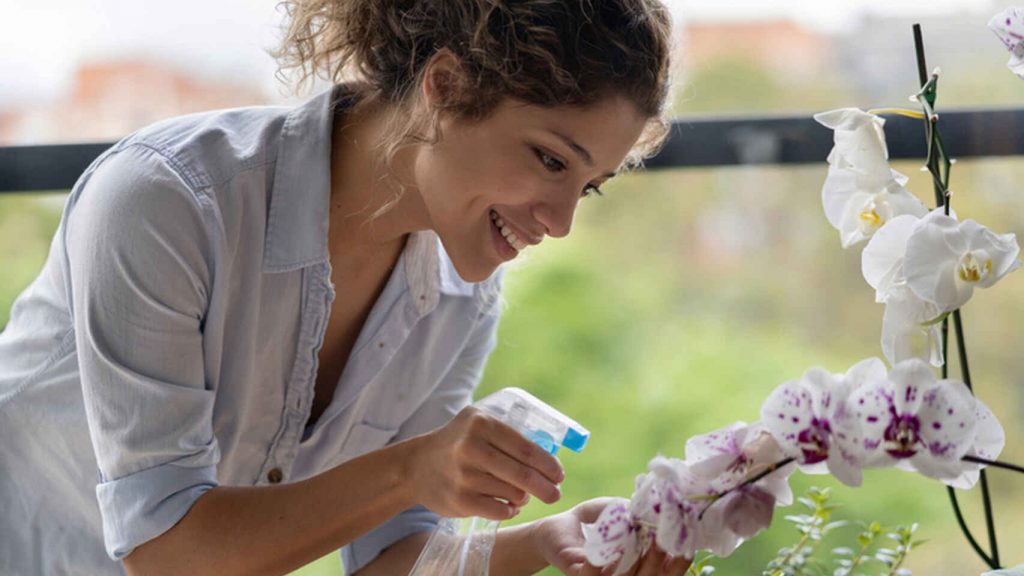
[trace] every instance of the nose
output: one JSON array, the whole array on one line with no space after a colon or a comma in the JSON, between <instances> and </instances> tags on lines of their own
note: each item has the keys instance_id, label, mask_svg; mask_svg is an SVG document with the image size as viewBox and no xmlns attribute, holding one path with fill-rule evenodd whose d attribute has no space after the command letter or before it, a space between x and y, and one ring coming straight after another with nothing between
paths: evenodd
<instances>
[{"instance_id":1,"label":"nose","mask_svg":"<svg viewBox=\"0 0 1024 576\"><path fill-rule=\"evenodd\" d=\"M570 233L576 208L580 197L577 193L560 192L534 205L532 216L546 228L546 235L557 238L565 237Z\"/></svg>"}]
</instances>

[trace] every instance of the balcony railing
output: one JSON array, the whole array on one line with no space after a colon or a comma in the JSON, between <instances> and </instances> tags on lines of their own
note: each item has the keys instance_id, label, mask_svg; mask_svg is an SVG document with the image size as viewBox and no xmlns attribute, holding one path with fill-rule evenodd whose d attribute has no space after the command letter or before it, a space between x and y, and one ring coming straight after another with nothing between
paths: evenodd
<instances>
[{"instance_id":1,"label":"balcony railing","mask_svg":"<svg viewBox=\"0 0 1024 576\"><path fill-rule=\"evenodd\" d=\"M680 118L673 123L671 136L660 153L645 164L650 169L727 166L749 164L803 164L824 162L832 143L832 131L818 124L809 115L783 116ZM0 147L0 193L70 189L87 165L113 143L94 143ZM950 155L959 159L1024 155L1024 108L946 111L941 113L942 132ZM895 116L887 118L886 135L891 159L924 159L926 151L919 120Z\"/></svg>"}]
</instances>

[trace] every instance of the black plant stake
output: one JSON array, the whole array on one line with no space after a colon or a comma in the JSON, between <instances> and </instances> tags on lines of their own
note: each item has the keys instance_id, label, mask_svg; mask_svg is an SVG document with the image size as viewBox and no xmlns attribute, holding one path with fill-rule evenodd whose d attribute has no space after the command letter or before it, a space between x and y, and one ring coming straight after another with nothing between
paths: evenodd
<instances>
[{"instance_id":1,"label":"black plant stake","mask_svg":"<svg viewBox=\"0 0 1024 576\"><path fill-rule=\"evenodd\" d=\"M924 110L927 145L927 168L932 176L936 204L943 207L947 216L950 211L949 174L952 163L946 153L938 128L938 116L934 111L938 77L937 73L928 76L920 24L914 24L913 28L919 77L921 89L916 96ZM992 554L986 554L970 531L962 515L954 487L947 487L956 518L969 543L987 565L994 569L1001 568L990 495L986 472L983 468L980 472L980 483L990 550ZM960 309L953 311L954 327L962 380L973 393L964 339ZM941 369L942 378L948 378L948 317L942 320L942 349L945 360Z\"/></svg>"}]
</instances>

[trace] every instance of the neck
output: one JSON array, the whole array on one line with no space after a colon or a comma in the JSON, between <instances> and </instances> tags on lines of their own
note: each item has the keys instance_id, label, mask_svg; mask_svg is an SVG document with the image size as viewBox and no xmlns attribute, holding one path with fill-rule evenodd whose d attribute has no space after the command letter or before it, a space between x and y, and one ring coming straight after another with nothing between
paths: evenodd
<instances>
[{"instance_id":1,"label":"neck","mask_svg":"<svg viewBox=\"0 0 1024 576\"><path fill-rule=\"evenodd\" d=\"M429 228L430 221L418 191L410 184L416 149L411 147L401 149L394 157L389 169L380 162L383 152L380 143L383 139L389 112L380 106L369 105L355 114L341 113L335 116L332 134L331 165L331 186L329 248L332 256L365 253L392 253L393 249L402 247L409 233ZM390 207L382 211L390 203Z\"/></svg>"}]
</instances>

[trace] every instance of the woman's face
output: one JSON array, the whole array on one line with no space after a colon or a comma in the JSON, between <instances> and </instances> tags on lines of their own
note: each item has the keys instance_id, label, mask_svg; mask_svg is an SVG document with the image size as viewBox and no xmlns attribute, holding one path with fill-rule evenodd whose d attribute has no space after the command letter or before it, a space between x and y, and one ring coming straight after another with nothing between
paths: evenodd
<instances>
[{"instance_id":1,"label":"woman's face","mask_svg":"<svg viewBox=\"0 0 1024 576\"><path fill-rule=\"evenodd\" d=\"M571 106L547 108L506 100L487 119L475 123L441 120L442 141L425 149L415 158L414 179L432 223L462 279L471 282L483 281L503 262L514 259L525 246L537 244L547 236L563 237L569 234L578 202L614 175L647 123L632 103L620 97L610 97L584 108Z\"/></svg>"}]
</instances>

